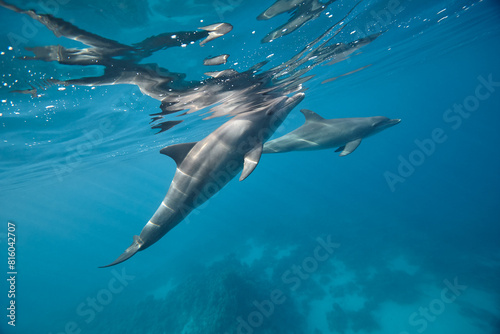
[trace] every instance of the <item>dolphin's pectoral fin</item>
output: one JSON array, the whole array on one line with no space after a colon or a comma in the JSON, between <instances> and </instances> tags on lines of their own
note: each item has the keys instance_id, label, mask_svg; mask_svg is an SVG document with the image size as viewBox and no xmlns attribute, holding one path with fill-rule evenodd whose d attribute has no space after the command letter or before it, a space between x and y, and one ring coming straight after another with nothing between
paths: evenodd
<instances>
[{"instance_id":1,"label":"dolphin's pectoral fin","mask_svg":"<svg viewBox=\"0 0 500 334\"><path fill-rule=\"evenodd\" d=\"M239 181L242 181L248 177L253 171L256 167L259 161L263 151L263 145L259 143L256 147L248 152L247 153L244 158L244 164L242 173L240 177Z\"/></svg>"},{"instance_id":2,"label":"dolphin's pectoral fin","mask_svg":"<svg viewBox=\"0 0 500 334\"><path fill-rule=\"evenodd\" d=\"M177 165L180 165L186 156L189 152L197 143L198 142L191 142L189 143L184 143L172 145L166 147L160 150L160 153L166 155L170 157L175 161Z\"/></svg>"},{"instance_id":3,"label":"dolphin's pectoral fin","mask_svg":"<svg viewBox=\"0 0 500 334\"><path fill-rule=\"evenodd\" d=\"M345 149L345 145L343 146L342 146L336 149L335 152L340 152L344 150Z\"/></svg>"},{"instance_id":4,"label":"dolphin's pectoral fin","mask_svg":"<svg viewBox=\"0 0 500 334\"><path fill-rule=\"evenodd\" d=\"M142 239L138 236L136 234L133 238L134 240L131 246L130 246L113 262L111 264L99 267L99 268L103 268L113 266L122 262L123 262L131 257L140 250L141 247L143 243Z\"/></svg>"},{"instance_id":5,"label":"dolphin's pectoral fin","mask_svg":"<svg viewBox=\"0 0 500 334\"><path fill-rule=\"evenodd\" d=\"M361 142L361 139L358 139L347 143L343 148L342 146L342 151L340 154L340 156L345 156L351 153L358 147ZM340 148L336 151L336 152L340 150Z\"/></svg>"},{"instance_id":6,"label":"dolphin's pectoral fin","mask_svg":"<svg viewBox=\"0 0 500 334\"><path fill-rule=\"evenodd\" d=\"M304 114L307 123L312 121L313 122L322 121L326 120L323 117L312 111L307 109L301 109L300 112Z\"/></svg>"}]
</instances>

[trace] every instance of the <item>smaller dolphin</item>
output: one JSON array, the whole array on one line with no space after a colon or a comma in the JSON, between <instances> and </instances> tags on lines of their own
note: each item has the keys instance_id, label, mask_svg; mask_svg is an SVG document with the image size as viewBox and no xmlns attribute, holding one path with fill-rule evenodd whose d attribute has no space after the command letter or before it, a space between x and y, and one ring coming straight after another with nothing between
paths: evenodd
<instances>
[{"instance_id":1,"label":"smaller dolphin","mask_svg":"<svg viewBox=\"0 0 500 334\"><path fill-rule=\"evenodd\" d=\"M262 153L279 153L293 151L317 150L338 147L337 152L341 152L339 156L344 156L353 152L359 145L362 139L371 136L399 123L402 119L391 119L381 116L357 118L325 119L314 112L306 109L301 110L306 119L305 124L293 131L281 137L265 143Z\"/></svg>"}]
</instances>

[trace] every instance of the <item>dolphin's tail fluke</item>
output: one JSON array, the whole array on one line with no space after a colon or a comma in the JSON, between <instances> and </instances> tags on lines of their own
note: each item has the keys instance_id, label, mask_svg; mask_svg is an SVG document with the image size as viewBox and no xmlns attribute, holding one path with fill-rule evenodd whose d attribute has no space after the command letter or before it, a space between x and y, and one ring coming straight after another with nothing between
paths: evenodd
<instances>
[{"instance_id":1,"label":"dolphin's tail fluke","mask_svg":"<svg viewBox=\"0 0 500 334\"><path fill-rule=\"evenodd\" d=\"M134 236L133 237L134 241L133 242L115 261L110 264L104 266L98 267L101 268L110 267L125 261L131 257L135 254L140 250L143 243L142 239L138 236L136 235Z\"/></svg>"}]
</instances>

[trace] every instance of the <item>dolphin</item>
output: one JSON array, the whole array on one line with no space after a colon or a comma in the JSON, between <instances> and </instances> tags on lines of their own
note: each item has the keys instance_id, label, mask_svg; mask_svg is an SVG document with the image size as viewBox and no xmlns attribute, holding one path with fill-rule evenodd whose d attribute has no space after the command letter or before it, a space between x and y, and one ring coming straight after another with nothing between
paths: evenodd
<instances>
[{"instance_id":1,"label":"dolphin","mask_svg":"<svg viewBox=\"0 0 500 334\"><path fill-rule=\"evenodd\" d=\"M113 262L105 267L113 266L126 260L155 243L180 222L195 208L203 203L220 190L235 176L243 169L239 181L243 180L251 174L258 164L263 148L263 144L274 132L294 107L304 99L304 93L298 93L290 97L282 96L263 102L261 107L255 110L240 114L226 122L201 141L197 142L177 144L165 147L159 152L172 158L177 164L176 172L166 195L156 212L144 227L139 236L134 236L132 244Z\"/></svg>"},{"instance_id":2,"label":"dolphin","mask_svg":"<svg viewBox=\"0 0 500 334\"><path fill-rule=\"evenodd\" d=\"M316 113L306 109L301 110L305 117L305 124L293 131L283 136L265 143L263 153L278 153L294 151L301 151L325 149L338 147L337 152L341 152L339 156L345 156L353 152L359 145L363 138L371 136L399 123L402 119L391 119L382 116L355 118L325 119Z\"/></svg>"}]
</instances>

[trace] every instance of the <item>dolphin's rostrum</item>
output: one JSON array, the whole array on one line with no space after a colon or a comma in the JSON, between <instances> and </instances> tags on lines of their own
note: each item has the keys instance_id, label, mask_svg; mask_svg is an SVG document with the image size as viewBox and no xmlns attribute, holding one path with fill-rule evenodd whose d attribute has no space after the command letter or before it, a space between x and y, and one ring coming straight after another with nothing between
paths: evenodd
<instances>
[{"instance_id":1,"label":"dolphin's rostrum","mask_svg":"<svg viewBox=\"0 0 500 334\"><path fill-rule=\"evenodd\" d=\"M355 118L325 119L314 112L306 109L301 110L306 119L305 124L293 131L279 138L270 141L265 144L263 153L278 153L294 151L298 151L315 150L338 147L337 152L341 152L339 156L344 156L353 152L359 145L362 139L373 135L397 124L402 120L398 119L391 119L382 116Z\"/></svg>"},{"instance_id":2,"label":"dolphin's rostrum","mask_svg":"<svg viewBox=\"0 0 500 334\"><path fill-rule=\"evenodd\" d=\"M205 138L198 142L179 144L165 147L160 152L171 157L177 163L177 169L169 189L163 201L153 216L143 229L139 236L135 236L132 245L126 249L124 253L108 266L115 265L126 260L139 251L147 248L157 241L180 222L195 208L203 203L221 189L243 168L240 181L244 180L256 167L262 154L263 144L283 121L291 110L304 99L304 93L298 93L291 97L281 96L267 102L265 109L257 110L236 116L225 123Z\"/></svg>"}]
</instances>

